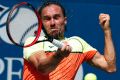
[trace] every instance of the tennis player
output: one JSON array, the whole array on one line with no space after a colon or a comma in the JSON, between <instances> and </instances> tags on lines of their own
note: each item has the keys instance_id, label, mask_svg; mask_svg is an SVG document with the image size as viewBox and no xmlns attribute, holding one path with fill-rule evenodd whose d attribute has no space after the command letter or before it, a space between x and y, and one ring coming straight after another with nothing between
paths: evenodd
<instances>
[{"instance_id":1,"label":"tennis player","mask_svg":"<svg viewBox=\"0 0 120 80\"><path fill-rule=\"evenodd\" d=\"M59 40L60 41L64 44L62 48L58 48L48 41L41 42L34 45L30 47L26 48L24 48L24 65L23 76L23 80L74 80L76 73L79 67L82 63L86 61L92 65L98 68L106 71L110 73L116 71L116 59L114 45L112 39L112 35L110 25L110 18L109 14L105 14L103 13L99 15L99 22L103 30L104 34L105 43L104 48L104 55L103 55L96 49L89 45L86 41L81 38L77 36L74 36L67 38L64 36L65 29L67 22L67 18L65 12L65 10L62 5L56 2L46 2L48 3L44 3L39 10L39 13L41 17L44 29L44 31L47 36L54 37L54 38ZM41 35L40 40L42 40L46 39L46 37ZM26 43L27 43L31 40L27 40Z\"/></svg>"}]
</instances>

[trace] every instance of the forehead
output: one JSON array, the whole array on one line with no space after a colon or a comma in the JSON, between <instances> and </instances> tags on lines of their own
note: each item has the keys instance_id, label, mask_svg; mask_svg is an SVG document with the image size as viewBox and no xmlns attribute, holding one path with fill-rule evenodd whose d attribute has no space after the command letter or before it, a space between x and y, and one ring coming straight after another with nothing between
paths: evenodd
<instances>
[{"instance_id":1,"label":"forehead","mask_svg":"<svg viewBox=\"0 0 120 80\"><path fill-rule=\"evenodd\" d=\"M49 5L44 8L43 7L42 14L42 15L46 15L55 14L62 14L62 10L60 6L54 4L50 4L52 5Z\"/></svg>"}]
</instances>

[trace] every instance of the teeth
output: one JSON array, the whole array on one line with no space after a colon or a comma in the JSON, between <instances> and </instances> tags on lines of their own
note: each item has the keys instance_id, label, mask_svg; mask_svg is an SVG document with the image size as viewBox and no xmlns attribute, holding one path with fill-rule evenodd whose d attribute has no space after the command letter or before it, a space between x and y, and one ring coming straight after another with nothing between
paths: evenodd
<instances>
[{"instance_id":1,"label":"teeth","mask_svg":"<svg viewBox=\"0 0 120 80\"><path fill-rule=\"evenodd\" d=\"M55 31L59 32L59 29L51 29L50 33L53 33L54 31L57 32Z\"/></svg>"},{"instance_id":2,"label":"teeth","mask_svg":"<svg viewBox=\"0 0 120 80\"><path fill-rule=\"evenodd\" d=\"M54 31L59 29L51 29L51 31Z\"/></svg>"}]
</instances>

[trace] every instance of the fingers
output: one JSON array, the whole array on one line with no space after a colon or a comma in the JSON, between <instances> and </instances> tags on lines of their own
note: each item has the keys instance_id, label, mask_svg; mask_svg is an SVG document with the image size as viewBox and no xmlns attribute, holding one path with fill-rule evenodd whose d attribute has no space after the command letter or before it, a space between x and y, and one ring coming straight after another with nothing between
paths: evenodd
<instances>
[{"instance_id":1,"label":"fingers","mask_svg":"<svg viewBox=\"0 0 120 80\"><path fill-rule=\"evenodd\" d=\"M99 15L99 19L105 19L110 20L110 18L109 14L100 13L102 14Z\"/></svg>"},{"instance_id":2,"label":"fingers","mask_svg":"<svg viewBox=\"0 0 120 80\"><path fill-rule=\"evenodd\" d=\"M64 43L63 47L58 49L57 54L59 54L64 57L68 56L72 50L71 46L65 42Z\"/></svg>"},{"instance_id":3,"label":"fingers","mask_svg":"<svg viewBox=\"0 0 120 80\"><path fill-rule=\"evenodd\" d=\"M71 46L67 44L65 45L61 48L61 51L64 53L70 53L71 51Z\"/></svg>"},{"instance_id":4,"label":"fingers","mask_svg":"<svg viewBox=\"0 0 120 80\"><path fill-rule=\"evenodd\" d=\"M99 16L99 18L100 24L104 24L105 22L110 20L110 18L109 14L107 14L101 13Z\"/></svg>"}]
</instances>

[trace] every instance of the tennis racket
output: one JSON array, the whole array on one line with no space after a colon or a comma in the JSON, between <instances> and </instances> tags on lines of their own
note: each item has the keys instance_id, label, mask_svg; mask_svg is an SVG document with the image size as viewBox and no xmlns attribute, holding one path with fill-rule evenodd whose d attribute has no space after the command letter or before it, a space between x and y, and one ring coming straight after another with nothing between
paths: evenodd
<instances>
[{"instance_id":1,"label":"tennis racket","mask_svg":"<svg viewBox=\"0 0 120 80\"><path fill-rule=\"evenodd\" d=\"M14 44L21 47L29 47L39 42L43 42L42 41L38 41L39 38L41 33L42 26L42 22L37 11L36 10L32 5L26 2L20 2L22 3L15 4L10 11L8 15L6 25L6 29L8 37L11 41ZM63 46L63 43L62 43L55 39L49 37L46 41L50 41L51 42L56 46L60 48ZM33 36L35 38L30 40L32 41L28 42L30 43L25 44L25 41L31 37Z\"/></svg>"}]
</instances>

